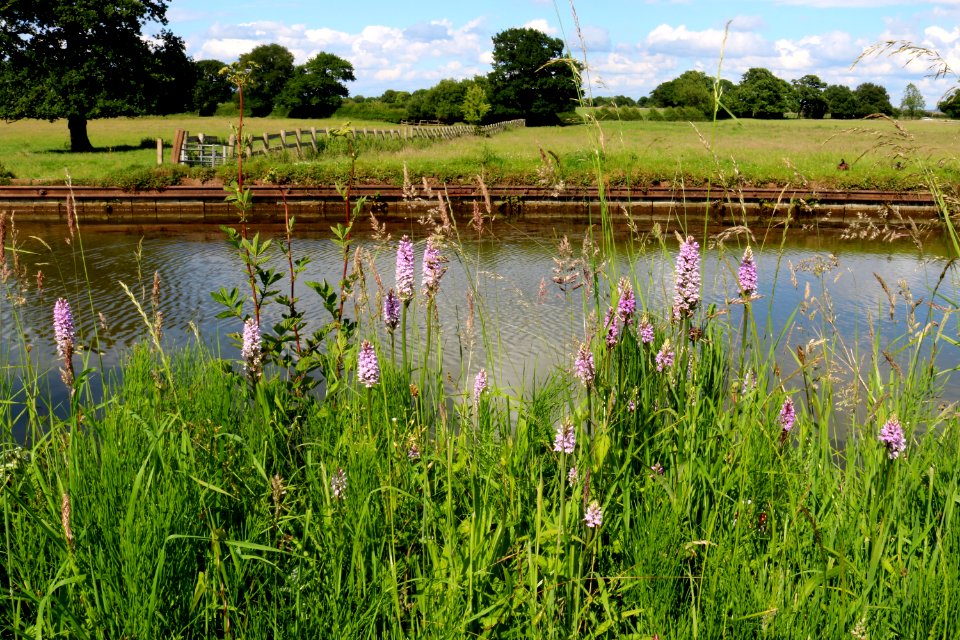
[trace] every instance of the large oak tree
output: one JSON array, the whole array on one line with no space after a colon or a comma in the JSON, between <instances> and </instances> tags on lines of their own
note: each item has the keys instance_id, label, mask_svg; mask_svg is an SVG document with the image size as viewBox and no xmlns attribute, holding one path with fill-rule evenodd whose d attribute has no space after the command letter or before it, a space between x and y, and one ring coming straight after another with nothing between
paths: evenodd
<instances>
[{"instance_id":1,"label":"large oak tree","mask_svg":"<svg viewBox=\"0 0 960 640\"><path fill-rule=\"evenodd\" d=\"M569 61L556 61L563 57L564 49L563 40L550 37L538 30L527 28L510 28L493 36L493 69L489 76L491 115L500 120L524 117L529 125L559 124L558 112L574 111L577 104L579 81Z\"/></svg>"},{"instance_id":2,"label":"large oak tree","mask_svg":"<svg viewBox=\"0 0 960 640\"><path fill-rule=\"evenodd\" d=\"M149 110L154 53L142 33L147 22L165 24L168 0L3 0L0 10L0 118L11 120L30 118L53 120L65 118L70 131L70 151L90 151L92 147L87 132L87 121L96 118L136 115Z\"/></svg>"}]
</instances>

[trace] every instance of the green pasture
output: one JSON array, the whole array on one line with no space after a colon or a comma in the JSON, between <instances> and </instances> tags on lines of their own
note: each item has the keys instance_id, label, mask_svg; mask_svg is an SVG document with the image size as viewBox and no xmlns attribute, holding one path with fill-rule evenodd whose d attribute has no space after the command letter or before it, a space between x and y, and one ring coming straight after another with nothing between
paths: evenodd
<instances>
[{"instance_id":1,"label":"green pasture","mask_svg":"<svg viewBox=\"0 0 960 640\"><path fill-rule=\"evenodd\" d=\"M479 174L489 183L555 186L596 184L597 166L593 159L599 154L608 184L638 186L669 183L679 187L706 183L751 186L807 185L843 189L919 189L924 184L916 165L921 161L947 183L960 179L957 162L960 145L958 122L943 120L895 122L880 119L859 121L805 120L762 121L746 120L711 123L612 121L560 127L519 129L487 137L471 137L441 141L366 140L356 144L358 180L401 184L404 164L414 182L424 176L448 183L473 182ZM156 168L155 138L163 138L167 149L164 160L169 163L169 148L176 128L227 138L237 123L233 118L176 116L97 120L89 122L90 137L98 152L70 155L65 122L23 121L0 124L0 160L7 180L60 183L68 172L75 183L143 187L155 182L170 184L191 176L187 170L173 174L169 164ZM344 179L348 164L346 144L340 139L315 156L303 159L277 156L247 162L249 179L275 179L312 184ZM268 118L247 118L244 132L256 136L302 127L333 128L347 124L344 120L303 121ZM220 177L209 170L193 171L193 177L205 180L231 176L235 169L222 169ZM352 122L354 128L395 128L390 123ZM851 166L847 172L836 169L842 158Z\"/></svg>"}]
</instances>

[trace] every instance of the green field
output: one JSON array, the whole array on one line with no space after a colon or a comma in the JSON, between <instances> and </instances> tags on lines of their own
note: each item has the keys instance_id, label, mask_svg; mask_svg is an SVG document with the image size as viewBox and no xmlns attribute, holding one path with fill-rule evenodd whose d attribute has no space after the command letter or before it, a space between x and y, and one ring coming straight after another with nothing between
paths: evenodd
<instances>
[{"instance_id":1,"label":"green field","mask_svg":"<svg viewBox=\"0 0 960 640\"><path fill-rule=\"evenodd\" d=\"M919 165L932 168L946 183L959 181L960 123L947 120L907 121L899 128L888 120L843 121L813 120L760 121L745 120L710 123L653 122L609 122L552 128L526 128L484 138L472 137L440 142L373 141L358 145L357 176L360 181L401 184L405 163L414 182L425 176L447 183L472 182L481 174L489 184L595 185L599 158L605 178L610 184L639 186L655 184L698 185L708 182L745 186L804 185L845 189L920 189ZM180 116L97 120L89 124L90 139L100 152L84 154L67 153L68 136L65 122L25 121L0 124L0 162L15 181L62 182L67 171L76 184L135 186L150 183L142 174L156 171L155 138L162 137L169 148L176 128L224 137L229 136L235 119ZM248 175L253 180L278 179L309 184L326 183L345 177L349 165L344 144L313 158L262 158L248 163ZM343 120L301 121L266 118L245 120L245 131L257 136L302 127L340 127ZM169 164L159 173L169 184L190 175L172 175ZM355 128L394 128L387 123L353 122ZM195 179L219 178L208 171L193 172ZM849 172L836 169L841 158L851 166ZM234 171L221 170L224 178Z\"/></svg>"}]
</instances>

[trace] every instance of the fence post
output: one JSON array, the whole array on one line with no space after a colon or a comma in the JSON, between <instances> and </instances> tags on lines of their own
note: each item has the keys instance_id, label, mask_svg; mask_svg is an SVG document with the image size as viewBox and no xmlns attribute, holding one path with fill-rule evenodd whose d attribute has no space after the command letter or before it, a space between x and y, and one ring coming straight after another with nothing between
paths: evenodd
<instances>
[{"instance_id":1,"label":"fence post","mask_svg":"<svg viewBox=\"0 0 960 640\"><path fill-rule=\"evenodd\" d=\"M235 133L231 133L228 142L230 157L233 157L237 155L237 138Z\"/></svg>"},{"instance_id":2,"label":"fence post","mask_svg":"<svg viewBox=\"0 0 960 640\"><path fill-rule=\"evenodd\" d=\"M186 133L183 129L177 129L174 138L174 142L171 151L171 164L177 164L180 162L181 153Z\"/></svg>"},{"instance_id":3,"label":"fence post","mask_svg":"<svg viewBox=\"0 0 960 640\"><path fill-rule=\"evenodd\" d=\"M269 137L268 133L264 132L262 136L263 141L264 145L264 155L268 154L269 150L270 150Z\"/></svg>"},{"instance_id":4,"label":"fence post","mask_svg":"<svg viewBox=\"0 0 960 640\"><path fill-rule=\"evenodd\" d=\"M311 127L311 143L314 153L318 153L317 138L317 134L316 127Z\"/></svg>"},{"instance_id":5,"label":"fence post","mask_svg":"<svg viewBox=\"0 0 960 640\"><path fill-rule=\"evenodd\" d=\"M156 154L157 165L163 165L163 140L159 136L156 140Z\"/></svg>"}]
</instances>

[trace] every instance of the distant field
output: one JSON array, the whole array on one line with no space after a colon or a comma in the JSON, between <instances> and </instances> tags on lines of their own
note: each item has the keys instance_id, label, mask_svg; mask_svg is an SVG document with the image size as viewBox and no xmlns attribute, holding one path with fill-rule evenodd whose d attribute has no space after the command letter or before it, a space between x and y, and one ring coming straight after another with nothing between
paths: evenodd
<instances>
[{"instance_id":1,"label":"distant field","mask_svg":"<svg viewBox=\"0 0 960 640\"><path fill-rule=\"evenodd\" d=\"M425 175L443 182L470 182L481 173L488 183L533 184L541 183L592 184L595 180L598 151L609 183L639 186L666 182L691 185L735 181L758 186L812 183L822 187L909 189L921 187L915 164L920 159L947 181L960 182L960 121L904 121L902 131L888 121L741 120L714 123L652 122L604 122L601 129L593 125L520 129L490 137L404 145L397 143L361 146L357 164L357 176L362 181L400 184L405 162L414 181ZM65 122L25 121L0 124L0 163L17 179L61 183L67 170L76 183L111 183L117 175L155 167L155 138L162 137L168 148L176 128L227 137L236 119L184 117L91 120L88 134L99 152L73 155L67 152L68 134ZM249 164L250 176L257 179L269 171L288 180L312 183L344 178L349 160L341 153L301 161L261 160ZM245 121L246 131L255 135L300 127L340 127L343 120L307 121L250 118ZM356 127L394 128L387 123L353 122ZM851 166L847 172L836 169L842 158Z\"/></svg>"}]
</instances>

